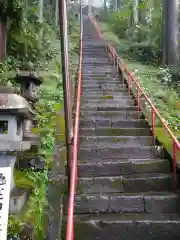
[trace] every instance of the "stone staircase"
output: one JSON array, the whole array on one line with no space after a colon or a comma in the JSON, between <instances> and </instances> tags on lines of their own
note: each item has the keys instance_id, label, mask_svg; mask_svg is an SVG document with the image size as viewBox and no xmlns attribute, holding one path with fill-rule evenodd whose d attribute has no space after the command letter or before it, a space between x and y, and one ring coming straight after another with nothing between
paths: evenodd
<instances>
[{"instance_id":1,"label":"stone staircase","mask_svg":"<svg viewBox=\"0 0 180 240\"><path fill-rule=\"evenodd\" d=\"M84 239L89 240L115 240L119 239L134 240L138 240L144 237L146 240L155 239L179 239L180 235L180 224L179 211L180 203L178 194L172 193L172 177L170 164L168 160L164 158L163 151L154 146L151 131L146 121L142 118L138 119L137 107L133 99L129 99L126 86L122 88L120 76L116 71L111 60L105 50L105 43L98 38L92 23L88 20L84 20L83 55L82 90L80 125L80 142L78 168L78 187L76 195L75 208L75 239L80 240Z\"/></svg>"}]
</instances>

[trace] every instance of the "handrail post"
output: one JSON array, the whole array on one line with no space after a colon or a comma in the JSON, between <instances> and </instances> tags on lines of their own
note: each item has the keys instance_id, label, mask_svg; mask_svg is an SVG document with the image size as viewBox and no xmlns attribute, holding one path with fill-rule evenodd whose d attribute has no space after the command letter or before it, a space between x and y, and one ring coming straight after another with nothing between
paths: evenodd
<instances>
[{"instance_id":1,"label":"handrail post","mask_svg":"<svg viewBox=\"0 0 180 240\"><path fill-rule=\"evenodd\" d=\"M175 141L173 141L173 191L176 192L176 162L177 158L176 160L177 156L177 146Z\"/></svg>"},{"instance_id":2,"label":"handrail post","mask_svg":"<svg viewBox=\"0 0 180 240\"><path fill-rule=\"evenodd\" d=\"M122 80L122 88L124 88L124 73L125 67L123 63L121 68Z\"/></svg>"},{"instance_id":3,"label":"handrail post","mask_svg":"<svg viewBox=\"0 0 180 240\"><path fill-rule=\"evenodd\" d=\"M137 87L136 86L137 90L136 97L136 101L138 109L138 120L140 117L140 97L139 88Z\"/></svg>"},{"instance_id":4,"label":"handrail post","mask_svg":"<svg viewBox=\"0 0 180 240\"><path fill-rule=\"evenodd\" d=\"M118 74L119 72L119 59L117 55L116 57L116 68Z\"/></svg>"},{"instance_id":5,"label":"handrail post","mask_svg":"<svg viewBox=\"0 0 180 240\"><path fill-rule=\"evenodd\" d=\"M129 72L128 73L127 79L128 91L128 97L130 97L131 93L130 95L131 91L130 93L131 90L130 88L131 82L131 76Z\"/></svg>"},{"instance_id":6,"label":"handrail post","mask_svg":"<svg viewBox=\"0 0 180 240\"><path fill-rule=\"evenodd\" d=\"M154 146L155 144L155 112L153 108L151 108L151 112L152 124L152 131L153 141Z\"/></svg>"},{"instance_id":7,"label":"handrail post","mask_svg":"<svg viewBox=\"0 0 180 240\"><path fill-rule=\"evenodd\" d=\"M70 179L70 175L71 155L71 148L73 136L73 131L72 110L71 89L69 74L68 50L68 38L67 33L68 35L67 26L67 16L66 1L64 0L59 0L59 15L60 27L61 47L61 57L62 65L61 70L62 68L63 84L64 105L65 125L65 132L67 156L67 164L68 180L68 185L69 183Z\"/></svg>"}]
</instances>

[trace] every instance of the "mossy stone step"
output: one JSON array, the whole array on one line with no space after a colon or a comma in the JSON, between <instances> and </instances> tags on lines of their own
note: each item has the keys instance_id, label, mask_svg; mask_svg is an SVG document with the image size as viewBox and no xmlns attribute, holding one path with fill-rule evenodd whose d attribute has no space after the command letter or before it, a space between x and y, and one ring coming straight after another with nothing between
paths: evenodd
<instances>
[{"instance_id":1,"label":"mossy stone step","mask_svg":"<svg viewBox=\"0 0 180 240\"><path fill-rule=\"evenodd\" d=\"M120 94L119 95L123 92L127 93L126 89L122 88L120 86L117 88L114 87L110 88L104 88L98 89L94 87L89 87L88 89L85 87L82 88L82 95L87 94L98 95L96 96L101 95L112 95L116 94L116 95Z\"/></svg>"},{"instance_id":2,"label":"mossy stone step","mask_svg":"<svg viewBox=\"0 0 180 240\"><path fill-rule=\"evenodd\" d=\"M169 174L151 173L147 173L149 174L137 174L125 175L117 177L108 177L102 176L104 177L82 178L78 178L78 186L77 193L85 194L86 193L97 193L101 194L106 193L124 193L133 193L148 192L157 191L155 192L164 191L171 191L172 189L172 176Z\"/></svg>"},{"instance_id":3,"label":"mossy stone step","mask_svg":"<svg viewBox=\"0 0 180 240\"><path fill-rule=\"evenodd\" d=\"M134 108L133 101L131 101L127 99L128 100L121 101L121 103L98 103L100 104L92 103L81 103L81 109L91 110L92 112L92 110L99 111L118 111L120 109L124 109L126 107L131 107L132 111L133 110L137 108L135 106Z\"/></svg>"},{"instance_id":4,"label":"mossy stone step","mask_svg":"<svg viewBox=\"0 0 180 240\"><path fill-rule=\"evenodd\" d=\"M82 194L76 195L75 202L75 214L99 213L114 213L112 212L121 213L175 213L179 212L180 208L180 198L178 194L174 194L170 192L151 192L153 193L131 194L133 193L126 194L122 193L100 194ZM66 206L66 214L67 212L67 204Z\"/></svg>"},{"instance_id":5,"label":"mossy stone step","mask_svg":"<svg viewBox=\"0 0 180 240\"><path fill-rule=\"evenodd\" d=\"M169 173L170 171L170 165L168 161L169 160L159 159L129 159L130 160L124 159L111 159L108 161L91 161L87 163L82 161L78 161L78 176L81 177L91 177L112 176L119 176L131 174L146 173Z\"/></svg>"},{"instance_id":6,"label":"mossy stone step","mask_svg":"<svg viewBox=\"0 0 180 240\"><path fill-rule=\"evenodd\" d=\"M84 128L88 128L88 127L92 128L105 127L109 127L132 128L147 128L149 127L146 121L142 119L141 120L135 119L137 120L121 120L123 119L116 117L118 118L114 118L98 117L90 117L90 116L85 119L80 119L80 127Z\"/></svg>"},{"instance_id":7,"label":"mossy stone step","mask_svg":"<svg viewBox=\"0 0 180 240\"><path fill-rule=\"evenodd\" d=\"M110 111L114 111L112 112L117 111L119 114L120 116L122 110L123 111L136 111L137 109L137 107L132 105L133 106L127 105L110 105L104 106L103 104L98 106L90 106L87 104L83 104L85 105L81 106L81 111L87 110L85 111L92 111L90 112L95 111L105 111L109 113Z\"/></svg>"},{"instance_id":8,"label":"mossy stone step","mask_svg":"<svg viewBox=\"0 0 180 240\"><path fill-rule=\"evenodd\" d=\"M79 136L79 141L80 147L120 147L125 145L125 144L133 146L152 146L153 144L153 137L151 136L98 136L92 136L84 137L86 136L81 136L80 138Z\"/></svg>"},{"instance_id":9,"label":"mossy stone step","mask_svg":"<svg viewBox=\"0 0 180 240\"><path fill-rule=\"evenodd\" d=\"M143 116L142 112L139 112L138 114L137 108L134 110L129 110L132 108L125 108L118 111L91 111L86 109L86 110L81 109L80 115L81 119L86 119L90 117L101 118L101 117L107 119L117 118L120 119L130 119L128 120L134 119L138 119L139 116Z\"/></svg>"},{"instance_id":10,"label":"mossy stone step","mask_svg":"<svg viewBox=\"0 0 180 240\"><path fill-rule=\"evenodd\" d=\"M128 95L126 91L114 92L110 91L106 91L102 92L103 91L97 91L99 92L92 90L94 91L90 91L86 90L87 91L82 92L81 98L83 99L87 98L85 99L93 99L91 98L96 99L116 99L121 98L119 99L126 98L128 97Z\"/></svg>"},{"instance_id":11,"label":"mossy stone step","mask_svg":"<svg viewBox=\"0 0 180 240\"><path fill-rule=\"evenodd\" d=\"M95 147L96 148L88 147L81 147L79 151L79 159L90 161L92 161L92 159L98 159L102 161L102 160L117 159L143 159L147 158L164 157L164 153L162 149L157 149L156 147L148 146L140 146L134 145L136 146L124 144L124 146L112 147L114 146Z\"/></svg>"},{"instance_id":12,"label":"mossy stone step","mask_svg":"<svg viewBox=\"0 0 180 240\"><path fill-rule=\"evenodd\" d=\"M97 239L100 240L117 240L121 239L132 240L141 240L139 239L153 240L151 239L158 240L162 239L164 240L175 239L179 239L180 233L180 220L178 215L170 213L155 214L145 213L138 214L118 213L112 214L80 214L75 216L75 227L74 225L75 233L75 240L81 240L85 235L87 240Z\"/></svg>"},{"instance_id":13,"label":"mossy stone step","mask_svg":"<svg viewBox=\"0 0 180 240\"><path fill-rule=\"evenodd\" d=\"M146 128L108 128L100 127L98 128L81 128L80 131L80 136L151 136L151 132L150 129Z\"/></svg>"},{"instance_id":14,"label":"mossy stone step","mask_svg":"<svg viewBox=\"0 0 180 240\"><path fill-rule=\"evenodd\" d=\"M85 94L81 96L81 102L86 101L95 102L99 101L108 100L118 101L119 104L121 100L124 101L122 100L131 99L128 96L128 94L124 92L119 93L121 94L103 95L105 96L101 95L89 94L87 92L86 96Z\"/></svg>"}]
</instances>

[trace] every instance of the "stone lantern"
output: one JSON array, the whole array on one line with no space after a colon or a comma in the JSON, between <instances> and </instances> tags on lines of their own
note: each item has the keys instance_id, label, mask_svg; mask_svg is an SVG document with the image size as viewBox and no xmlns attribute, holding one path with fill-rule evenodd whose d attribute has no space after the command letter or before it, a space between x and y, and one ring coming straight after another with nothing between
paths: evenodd
<instances>
[{"instance_id":1,"label":"stone lantern","mask_svg":"<svg viewBox=\"0 0 180 240\"><path fill-rule=\"evenodd\" d=\"M24 119L28 117L30 112L30 108L28 102L22 97L14 93L13 94L13 89L5 87L0 87L0 239L5 240L7 232L8 212L12 210L11 208L16 209L17 205L21 208L25 202L26 197L24 191L19 192L18 196L13 196L13 192L18 190L15 185L14 180L13 173L14 167L16 160L16 156L17 152L27 151L31 146L31 142L23 140L23 123ZM16 203L13 202L15 197Z\"/></svg>"},{"instance_id":2,"label":"stone lantern","mask_svg":"<svg viewBox=\"0 0 180 240\"><path fill-rule=\"evenodd\" d=\"M15 81L21 85L21 94L28 102L32 102L32 103L37 101L38 99L38 93L39 87L42 83L42 79L35 74L34 72L24 71L19 71L16 76Z\"/></svg>"},{"instance_id":3,"label":"stone lantern","mask_svg":"<svg viewBox=\"0 0 180 240\"><path fill-rule=\"evenodd\" d=\"M25 118L23 124L23 139L26 141L30 141L32 146L29 152L27 152L27 160L29 161L21 161L21 163L19 167L22 168L34 167L38 169L43 169L45 164L43 159L38 153L40 141L40 137L32 132L33 126L33 122L32 118ZM35 104L38 100L38 95L39 87L42 82L42 79L36 75L36 73L28 71L20 71L16 76L15 81L21 85L21 95L28 101L31 106L33 113L33 109ZM26 156L22 156L23 158Z\"/></svg>"}]
</instances>

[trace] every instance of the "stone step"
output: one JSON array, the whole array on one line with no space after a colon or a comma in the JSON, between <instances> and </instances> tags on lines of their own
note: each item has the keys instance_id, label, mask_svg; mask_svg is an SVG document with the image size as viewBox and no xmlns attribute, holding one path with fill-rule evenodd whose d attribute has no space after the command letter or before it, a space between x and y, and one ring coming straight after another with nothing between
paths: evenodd
<instances>
[{"instance_id":1,"label":"stone step","mask_svg":"<svg viewBox=\"0 0 180 240\"><path fill-rule=\"evenodd\" d=\"M87 99L90 98L97 99L101 98L106 99L110 99L121 98L128 97L128 94L126 90L117 92L109 91L91 91L85 90L87 91L83 91L81 96L82 98L86 97Z\"/></svg>"},{"instance_id":2,"label":"stone step","mask_svg":"<svg viewBox=\"0 0 180 240\"><path fill-rule=\"evenodd\" d=\"M87 92L91 91L98 92L99 90L102 91L109 91L116 92L127 91L127 89L126 88L122 88L122 85L120 84L114 84L114 85L110 83L111 84L103 84L99 85L98 83L99 87L98 88L96 84L90 85L89 85L87 90L89 91ZM82 92L84 88L87 88L87 84L86 86L82 85Z\"/></svg>"},{"instance_id":3,"label":"stone step","mask_svg":"<svg viewBox=\"0 0 180 240\"><path fill-rule=\"evenodd\" d=\"M110 65L109 67L106 67L102 66L97 68L95 67L89 67L89 66L88 64L84 64L82 67L82 73L104 73L104 75L107 73L116 72L116 69L112 66L114 65Z\"/></svg>"},{"instance_id":4,"label":"stone step","mask_svg":"<svg viewBox=\"0 0 180 240\"><path fill-rule=\"evenodd\" d=\"M122 120L129 119L129 120L134 119L138 119L138 113L137 109L133 110L133 111L128 108L125 109L120 111L108 111L110 112L104 111L91 111L83 110L81 109L80 115L81 119L85 119L85 120L89 118L89 117L93 117L99 119L117 119L118 117L119 121L121 118ZM142 112L139 112L140 116L142 116Z\"/></svg>"},{"instance_id":5,"label":"stone step","mask_svg":"<svg viewBox=\"0 0 180 240\"><path fill-rule=\"evenodd\" d=\"M78 163L78 176L81 177L91 177L112 176L117 176L130 174L147 173L169 173L170 171L170 165L168 160L162 159L140 159L142 160L137 159L131 160L132 159L127 160L123 159L119 160L115 159L103 162L105 161L95 161L97 162L92 161L88 163L84 163L80 161Z\"/></svg>"},{"instance_id":6,"label":"stone step","mask_svg":"<svg viewBox=\"0 0 180 240\"><path fill-rule=\"evenodd\" d=\"M108 73L112 73L110 71L116 72L114 71L116 70L111 60L106 62L101 62L97 59L95 60L91 60L91 61L88 59L83 59L82 68L82 73L83 75L85 70L85 74L89 69L89 71L91 70L93 74L94 71L94 74L102 74L106 75L107 74L106 71L104 73L104 70L109 70L108 71Z\"/></svg>"},{"instance_id":7,"label":"stone step","mask_svg":"<svg viewBox=\"0 0 180 240\"><path fill-rule=\"evenodd\" d=\"M98 87L102 85L112 84L113 85L120 85L122 88L122 85L120 81L120 79L116 78L112 79L112 78L107 79L109 78L101 78L97 79L93 78L94 79L84 79L82 83L82 86L96 86Z\"/></svg>"},{"instance_id":8,"label":"stone step","mask_svg":"<svg viewBox=\"0 0 180 240\"><path fill-rule=\"evenodd\" d=\"M96 106L94 105L87 104L83 104L81 107L81 111L87 110L88 111L108 111L106 112L114 111L112 112L116 111L120 112L121 111L136 111L137 109L137 107L132 105L131 107L129 104L125 105L121 104L114 104L105 106L104 104ZM120 116L120 113L119 114Z\"/></svg>"},{"instance_id":9,"label":"stone step","mask_svg":"<svg viewBox=\"0 0 180 240\"><path fill-rule=\"evenodd\" d=\"M103 47L100 51L99 47L94 45L95 46L86 45L88 46L84 46L82 54L84 56L93 56L91 55L98 57L104 57L102 58L107 59L109 56L107 52L105 47ZM97 53L98 51L98 55Z\"/></svg>"},{"instance_id":10,"label":"stone step","mask_svg":"<svg viewBox=\"0 0 180 240\"><path fill-rule=\"evenodd\" d=\"M97 66L97 65L93 63L92 64L88 64L84 63L86 64L82 64L82 68L83 72L91 72L95 73L93 72L101 73L101 72L103 73L110 72L115 70L113 65L106 64L106 65L102 63L102 64Z\"/></svg>"},{"instance_id":11,"label":"stone step","mask_svg":"<svg viewBox=\"0 0 180 240\"><path fill-rule=\"evenodd\" d=\"M79 159L81 160L90 161L97 160L98 158L99 161L113 159L142 159L158 157L164 157L164 153L161 147L144 146L140 146L134 145L136 146L124 144L124 146L114 147L115 146L110 146L106 147L106 146L98 148L98 147L92 148L94 147L81 147L79 151Z\"/></svg>"},{"instance_id":12,"label":"stone step","mask_svg":"<svg viewBox=\"0 0 180 240\"><path fill-rule=\"evenodd\" d=\"M88 74L90 73L86 74L88 73L82 73L82 79L90 77L88 78L95 78L99 77L97 78L101 77L104 78L102 77L107 78L118 78L119 76L117 73L113 72L111 73L94 73Z\"/></svg>"},{"instance_id":13,"label":"stone step","mask_svg":"<svg viewBox=\"0 0 180 240\"><path fill-rule=\"evenodd\" d=\"M87 78L82 78L83 80L83 82L87 80L92 81L96 80L99 81L107 80L111 82L116 81L122 78L121 77L120 75L119 77L118 73L116 77L103 76L105 75L103 74L96 74L92 76L90 77L91 76L87 76Z\"/></svg>"},{"instance_id":14,"label":"stone step","mask_svg":"<svg viewBox=\"0 0 180 240\"><path fill-rule=\"evenodd\" d=\"M151 240L158 240L162 239L164 240L175 239L179 239L180 235L180 220L178 214L168 213L154 213L128 214L112 213L110 214L80 214L75 216L75 227L74 225L75 233L75 240L82 240L86 235L86 240L98 239L99 240L117 240L121 239L132 240L138 240L142 239Z\"/></svg>"},{"instance_id":15,"label":"stone step","mask_svg":"<svg viewBox=\"0 0 180 240\"><path fill-rule=\"evenodd\" d=\"M124 90L125 89L126 89L127 92L127 89L125 88L122 88L122 85L118 82L114 83L108 82L110 83L102 83L104 82L100 83L101 82L96 83L91 81L91 83L84 83L82 84L82 88L86 87L87 88L91 88L102 89L106 88L104 89L109 88L107 89L111 88L109 89L119 88Z\"/></svg>"},{"instance_id":16,"label":"stone step","mask_svg":"<svg viewBox=\"0 0 180 240\"><path fill-rule=\"evenodd\" d=\"M83 100L80 102L84 103L97 104L102 104L100 105L105 104L103 105L110 104L120 104L120 103L124 104L124 102L131 103L129 104L135 103L135 99L134 101L133 99L128 97L129 96L115 96L114 100L113 98L112 100L111 96L106 96L102 98L97 98L99 97L93 98L88 99L86 96L82 96L81 100Z\"/></svg>"},{"instance_id":17,"label":"stone step","mask_svg":"<svg viewBox=\"0 0 180 240\"><path fill-rule=\"evenodd\" d=\"M106 62L108 63L104 63L104 61L100 62L102 61L97 61L97 59L93 58L95 59L92 58L90 62L87 64L87 63L83 61L82 64L82 66L87 66L91 68L93 67L98 68L99 67L103 67L101 66L109 68L111 66L112 67L113 62L111 61Z\"/></svg>"},{"instance_id":18,"label":"stone step","mask_svg":"<svg viewBox=\"0 0 180 240\"><path fill-rule=\"evenodd\" d=\"M90 53L88 52L92 53L97 54L97 49L98 51L98 53L105 53L106 49L106 48L103 42L97 43L97 45L92 44L94 45L92 45L89 41L89 43L85 42L85 44L83 46L83 53L88 53L86 52Z\"/></svg>"},{"instance_id":19,"label":"stone step","mask_svg":"<svg viewBox=\"0 0 180 240\"><path fill-rule=\"evenodd\" d=\"M104 53L97 55L93 53L92 54L88 53L83 53L82 55L82 59L83 61L90 58L96 58L96 61L100 62L104 62L102 61L107 62L109 62L113 60L110 58L111 57L106 54L108 53Z\"/></svg>"},{"instance_id":20,"label":"stone step","mask_svg":"<svg viewBox=\"0 0 180 240\"><path fill-rule=\"evenodd\" d=\"M101 58L100 57L98 58L91 56L93 57L83 57L82 60L82 64L88 64L86 65L91 64L96 64L96 63L101 65L105 64L110 65L108 64L113 64L111 59L108 59L104 60Z\"/></svg>"},{"instance_id":21,"label":"stone step","mask_svg":"<svg viewBox=\"0 0 180 240\"><path fill-rule=\"evenodd\" d=\"M87 89L87 88L82 86L82 95L87 94L97 95L96 94L98 95L96 96L101 95L110 95L114 93L119 93L117 94L121 95L119 94L123 92L127 94L127 89L119 87L105 88L98 89L94 87L91 87Z\"/></svg>"},{"instance_id":22,"label":"stone step","mask_svg":"<svg viewBox=\"0 0 180 240\"><path fill-rule=\"evenodd\" d=\"M171 191L172 189L172 177L170 174L158 173L148 173L144 174L135 174L118 176L108 177L104 176L102 177L78 178L78 184L77 193L85 194L88 193L100 193L98 194L107 193L135 193L148 192L157 191L155 192L164 191Z\"/></svg>"},{"instance_id":23,"label":"stone step","mask_svg":"<svg viewBox=\"0 0 180 240\"><path fill-rule=\"evenodd\" d=\"M76 196L75 201L75 206L74 213L77 214L100 213L114 213L112 212L119 213L176 213L180 208L180 198L178 194L174 194L170 192L152 192L154 193L128 194L121 193L101 194L81 194ZM67 212L67 204L66 206L66 214Z\"/></svg>"},{"instance_id":24,"label":"stone step","mask_svg":"<svg viewBox=\"0 0 180 240\"><path fill-rule=\"evenodd\" d=\"M102 74L100 73L104 74L104 76L107 74L112 74L112 73L116 74L116 71L114 67L108 68L104 69L106 68L101 68L97 69L93 68L95 69L91 68L87 68L83 67L82 72L82 74L97 74L95 73Z\"/></svg>"},{"instance_id":25,"label":"stone step","mask_svg":"<svg viewBox=\"0 0 180 240\"><path fill-rule=\"evenodd\" d=\"M97 59L101 59L102 61L109 60L110 60L110 59L109 55L105 52L103 52L97 55L95 52L92 52L92 53L88 51L84 52L84 50L82 55L83 59L86 58L93 57ZM98 51L97 49L96 51Z\"/></svg>"},{"instance_id":26,"label":"stone step","mask_svg":"<svg viewBox=\"0 0 180 240\"><path fill-rule=\"evenodd\" d=\"M152 146L153 144L153 137L151 136L107 136L95 137L87 136L89 137L81 136L79 139L80 147L118 147L125 146L126 143L129 146Z\"/></svg>"},{"instance_id":27,"label":"stone step","mask_svg":"<svg viewBox=\"0 0 180 240\"><path fill-rule=\"evenodd\" d=\"M82 72L83 76L84 74L88 75L97 74L104 74L104 76L109 75L113 76L112 75L112 74L115 75L116 74L117 76L117 72L116 69L112 67L111 69L101 69L97 70L89 69L84 69L83 67Z\"/></svg>"},{"instance_id":28,"label":"stone step","mask_svg":"<svg viewBox=\"0 0 180 240\"><path fill-rule=\"evenodd\" d=\"M95 101L111 100L116 100L120 101L126 99L132 99L128 97L128 93L124 92L120 92L122 93L111 95L103 95L105 96L101 95L94 95L87 93L85 96L85 94L81 96L81 100L84 101L84 100L88 101L89 99L90 103L92 101L97 102Z\"/></svg>"},{"instance_id":29,"label":"stone step","mask_svg":"<svg viewBox=\"0 0 180 240\"><path fill-rule=\"evenodd\" d=\"M149 128L106 128L101 127L97 128L81 128L80 131L80 136L151 136L151 132Z\"/></svg>"},{"instance_id":30,"label":"stone step","mask_svg":"<svg viewBox=\"0 0 180 240\"><path fill-rule=\"evenodd\" d=\"M124 120L117 118L106 118L89 116L85 119L80 119L80 127L84 128L88 128L88 127L92 128L103 127L110 127L131 128L147 128L149 127L146 121L142 119L138 120L139 119L133 120Z\"/></svg>"},{"instance_id":31,"label":"stone step","mask_svg":"<svg viewBox=\"0 0 180 240\"><path fill-rule=\"evenodd\" d=\"M134 102L132 100L126 99L128 100L121 101L121 103L113 103L99 104L88 102L90 103L83 103L82 101L81 105L81 109L91 110L92 112L92 110L97 111L115 111L123 109L127 107L130 108L131 106L131 110L135 110L136 108L136 106L134 106Z\"/></svg>"},{"instance_id":32,"label":"stone step","mask_svg":"<svg viewBox=\"0 0 180 240\"><path fill-rule=\"evenodd\" d=\"M94 78L91 78L87 79L83 79L82 84L83 85L87 86L90 85L94 85L109 84L114 84L112 85L116 84L120 84L122 86L121 82L119 78L98 78L100 79Z\"/></svg>"}]
</instances>

